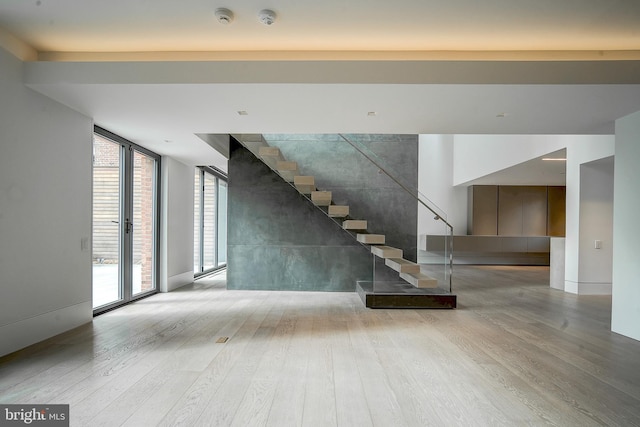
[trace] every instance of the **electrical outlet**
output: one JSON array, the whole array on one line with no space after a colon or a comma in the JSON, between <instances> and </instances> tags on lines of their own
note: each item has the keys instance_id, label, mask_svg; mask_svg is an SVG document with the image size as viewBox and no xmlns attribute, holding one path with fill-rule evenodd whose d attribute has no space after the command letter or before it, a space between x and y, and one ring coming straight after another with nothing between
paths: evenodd
<instances>
[{"instance_id":1,"label":"electrical outlet","mask_svg":"<svg viewBox=\"0 0 640 427\"><path fill-rule=\"evenodd\" d=\"M595 240L594 247L596 249L601 249L602 247L602 241L600 240Z\"/></svg>"}]
</instances>

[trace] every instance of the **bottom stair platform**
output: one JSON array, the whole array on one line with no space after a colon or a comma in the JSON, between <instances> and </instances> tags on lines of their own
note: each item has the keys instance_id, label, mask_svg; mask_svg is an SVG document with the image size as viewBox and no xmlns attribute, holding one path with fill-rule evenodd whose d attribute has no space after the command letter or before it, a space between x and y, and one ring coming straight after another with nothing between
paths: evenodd
<instances>
[{"instance_id":1,"label":"bottom stair platform","mask_svg":"<svg viewBox=\"0 0 640 427\"><path fill-rule=\"evenodd\" d=\"M376 283L374 292L374 283L369 281L357 281L356 290L366 307L371 308L400 308L423 309L451 309L456 308L457 302L457 296L445 290L438 288L416 288L408 283L394 282Z\"/></svg>"}]
</instances>

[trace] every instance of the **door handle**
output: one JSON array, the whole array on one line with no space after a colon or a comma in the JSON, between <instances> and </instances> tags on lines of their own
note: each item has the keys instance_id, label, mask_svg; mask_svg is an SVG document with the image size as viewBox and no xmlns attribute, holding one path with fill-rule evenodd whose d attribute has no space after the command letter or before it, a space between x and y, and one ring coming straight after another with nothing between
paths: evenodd
<instances>
[{"instance_id":1,"label":"door handle","mask_svg":"<svg viewBox=\"0 0 640 427\"><path fill-rule=\"evenodd\" d=\"M125 222L125 233L130 234L128 233L133 233L133 228L134 226L132 221L131 221L127 218Z\"/></svg>"}]
</instances>

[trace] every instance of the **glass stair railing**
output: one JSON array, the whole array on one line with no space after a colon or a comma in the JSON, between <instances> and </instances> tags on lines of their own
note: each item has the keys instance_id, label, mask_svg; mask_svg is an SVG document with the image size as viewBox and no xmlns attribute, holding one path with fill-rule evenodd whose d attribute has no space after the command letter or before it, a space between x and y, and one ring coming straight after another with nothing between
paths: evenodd
<instances>
[{"instance_id":1,"label":"glass stair railing","mask_svg":"<svg viewBox=\"0 0 640 427\"><path fill-rule=\"evenodd\" d=\"M430 230L441 230L437 234L442 236L441 246L444 252L440 263L436 262L428 265L421 265L421 270L434 277L448 286L448 291L452 292L453 254L453 226L448 222L446 213L416 188L417 183L412 183L399 171L388 163L385 159L380 156L362 139L362 135L352 134L338 134L341 138L379 169L379 173L383 173L401 189L418 203L419 214L424 219L433 223L423 225Z\"/></svg>"}]
</instances>

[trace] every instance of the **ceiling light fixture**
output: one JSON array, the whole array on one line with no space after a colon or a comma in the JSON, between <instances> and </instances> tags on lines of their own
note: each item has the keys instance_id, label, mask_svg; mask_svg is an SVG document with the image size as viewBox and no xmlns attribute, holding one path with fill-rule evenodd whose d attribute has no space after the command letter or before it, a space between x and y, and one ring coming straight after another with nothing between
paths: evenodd
<instances>
[{"instance_id":1,"label":"ceiling light fixture","mask_svg":"<svg viewBox=\"0 0 640 427\"><path fill-rule=\"evenodd\" d=\"M370 111L366 114L369 116L376 116L377 114L377 112L375 111Z\"/></svg>"},{"instance_id":2,"label":"ceiling light fixture","mask_svg":"<svg viewBox=\"0 0 640 427\"><path fill-rule=\"evenodd\" d=\"M237 111L238 115L245 116L249 115L248 114L248 112L244 110L241 110Z\"/></svg>"},{"instance_id":3,"label":"ceiling light fixture","mask_svg":"<svg viewBox=\"0 0 640 427\"><path fill-rule=\"evenodd\" d=\"M503 118L507 117L507 113L503 112L498 114L495 116L498 118Z\"/></svg>"},{"instance_id":4,"label":"ceiling light fixture","mask_svg":"<svg viewBox=\"0 0 640 427\"><path fill-rule=\"evenodd\" d=\"M261 10L258 14L259 21L263 24L269 26L273 24L275 22L276 18L276 14L274 11L267 9L263 9L265 10Z\"/></svg>"},{"instance_id":5,"label":"ceiling light fixture","mask_svg":"<svg viewBox=\"0 0 640 427\"><path fill-rule=\"evenodd\" d=\"M223 8L219 8L215 10L215 15L219 23L226 25L230 24L233 20L234 18L234 14L229 9Z\"/></svg>"}]
</instances>

